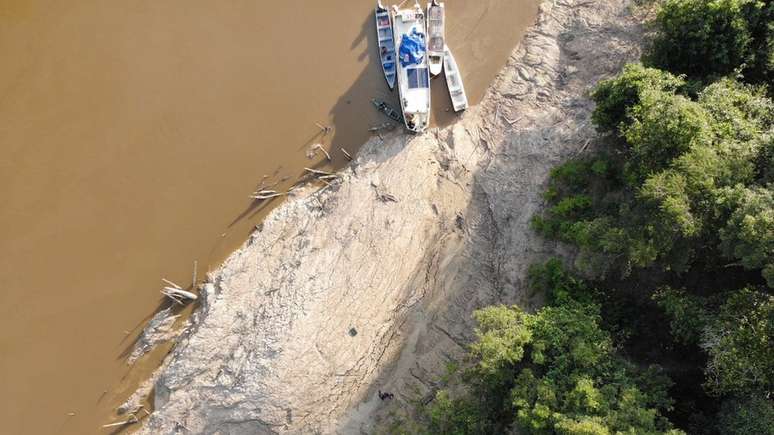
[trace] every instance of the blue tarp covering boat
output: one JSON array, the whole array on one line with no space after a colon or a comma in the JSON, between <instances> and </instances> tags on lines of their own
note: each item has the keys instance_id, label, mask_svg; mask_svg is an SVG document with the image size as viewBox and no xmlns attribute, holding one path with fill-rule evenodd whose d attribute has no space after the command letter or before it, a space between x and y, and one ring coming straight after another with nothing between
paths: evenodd
<instances>
[{"instance_id":1,"label":"blue tarp covering boat","mask_svg":"<svg viewBox=\"0 0 774 435\"><path fill-rule=\"evenodd\" d=\"M413 29L412 33L404 35L401 41L399 52L399 56L401 64L404 67L412 65L422 64L426 50L425 39L424 34L419 32L415 29Z\"/></svg>"}]
</instances>

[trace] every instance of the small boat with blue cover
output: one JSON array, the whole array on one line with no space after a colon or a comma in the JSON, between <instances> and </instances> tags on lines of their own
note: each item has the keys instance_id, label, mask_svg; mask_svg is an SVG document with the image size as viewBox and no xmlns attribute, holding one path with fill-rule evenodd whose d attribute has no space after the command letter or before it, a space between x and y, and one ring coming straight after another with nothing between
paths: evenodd
<instances>
[{"instance_id":1,"label":"small boat with blue cover","mask_svg":"<svg viewBox=\"0 0 774 435\"><path fill-rule=\"evenodd\" d=\"M425 13L417 1L415 7L403 9L394 6L392 16L394 35L398 52L397 75L401 106L406 127L412 132L423 132L429 125L431 114L430 109L431 105L430 76L427 57Z\"/></svg>"}]
</instances>

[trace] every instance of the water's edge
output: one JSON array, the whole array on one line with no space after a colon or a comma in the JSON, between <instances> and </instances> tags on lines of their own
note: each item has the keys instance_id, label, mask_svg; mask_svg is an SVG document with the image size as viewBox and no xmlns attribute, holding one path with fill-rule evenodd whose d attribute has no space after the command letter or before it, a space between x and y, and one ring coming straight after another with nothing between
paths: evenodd
<instances>
[{"instance_id":1,"label":"water's edge","mask_svg":"<svg viewBox=\"0 0 774 435\"><path fill-rule=\"evenodd\" d=\"M252 201L248 196L257 188L285 191L304 176L304 166L333 171L348 164L342 148L354 155L372 134L367 128L387 121L369 102L374 97L397 103L395 92L389 92L376 59L373 0L290 0L279 2L210 2L181 0L128 2L29 0L6 0L0 8L0 144L4 156L0 161L0 253L4 254L0 267L0 380L6 400L0 410L4 430L11 433L75 435L105 432L100 426L123 419L114 411L158 366L171 345L162 346L132 364L131 352L149 318L169 304L159 293L163 277L189 288L195 263L199 281L243 243L269 210L282 201ZM481 0L476 2L447 0L448 42L459 60L473 104L480 98L535 15L538 0ZM433 80L434 121L443 126L455 120L442 78ZM315 123L330 125L334 130L324 135ZM330 153L330 162L321 151L312 153L318 143Z\"/></svg>"},{"instance_id":2,"label":"water's edge","mask_svg":"<svg viewBox=\"0 0 774 435\"><path fill-rule=\"evenodd\" d=\"M181 426L194 433L357 432L371 429L402 403L432 399L435 381L449 359L461 353L472 332L471 311L490 303L517 303L526 308L540 303L524 290L528 265L561 249L537 237L529 228L530 218L543 207L541 195L551 166L590 147L592 104L584 95L597 81L618 71L625 62L638 58L642 30L627 1L554 0L544 2L536 21L480 103L451 126L416 137L397 133L367 142L354 162L323 190L303 189L271 213L243 247L229 257L204 286L202 307L159 371L155 384L156 411L144 422L141 433L173 433ZM376 397L376 389L393 392L397 400L386 404Z\"/></svg>"}]
</instances>

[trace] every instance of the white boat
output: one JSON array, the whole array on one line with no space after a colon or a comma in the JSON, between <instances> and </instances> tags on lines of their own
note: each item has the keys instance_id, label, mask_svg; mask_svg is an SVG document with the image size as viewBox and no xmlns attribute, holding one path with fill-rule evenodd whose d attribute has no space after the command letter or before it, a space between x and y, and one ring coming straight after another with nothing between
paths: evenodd
<instances>
[{"instance_id":1,"label":"white boat","mask_svg":"<svg viewBox=\"0 0 774 435\"><path fill-rule=\"evenodd\" d=\"M448 46L445 46L444 64L444 68L447 84L455 113L468 108L468 101L464 87L460 71L455 59Z\"/></svg>"},{"instance_id":2,"label":"white boat","mask_svg":"<svg viewBox=\"0 0 774 435\"><path fill-rule=\"evenodd\" d=\"M425 15L417 0L415 7L403 9L394 6L392 18L398 56L397 68L398 84L401 106L406 127L413 132L422 132L428 127L431 115L430 109L431 105L430 77L427 59L425 24Z\"/></svg>"},{"instance_id":3,"label":"white boat","mask_svg":"<svg viewBox=\"0 0 774 435\"><path fill-rule=\"evenodd\" d=\"M380 1L377 1L377 5L375 9L375 17L377 33L377 38L381 65L388 85L390 89L394 88L396 80L396 74L395 43L388 9L383 6Z\"/></svg>"},{"instance_id":4,"label":"white boat","mask_svg":"<svg viewBox=\"0 0 774 435\"><path fill-rule=\"evenodd\" d=\"M445 8L444 3L433 0L427 4L427 23L428 45L428 62L431 75L435 76L441 73L443 64L445 41Z\"/></svg>"}]
</instances>

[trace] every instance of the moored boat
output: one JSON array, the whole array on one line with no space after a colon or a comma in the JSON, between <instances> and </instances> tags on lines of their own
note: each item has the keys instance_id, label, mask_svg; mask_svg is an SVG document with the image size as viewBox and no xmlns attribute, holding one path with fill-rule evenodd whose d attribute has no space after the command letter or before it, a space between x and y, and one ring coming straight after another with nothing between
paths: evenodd
<instances>
[{"instance_id":1,"label":"moored boat","mask_svg":"<svg viewBox=\"0 0 774 435\"><path fill-rule=\"evenodd\" d=\"M444 68L447 84L455 113L468 108L468 101L463 82L460 70L452 53L448 46L445 46L444 64Z\"/></svg>"},{"instance_id":2,"label":"moored boat","mask_svg":"<svg viewBox=\"0 0 774 435\"><path fill-rule=\"evenodd\" d=\"M427 48L428 54L428 62L431 75L435 76L441 73L443 67L443 63L445 42L445 8L444 3L433 0L427 4L427 26L428 44Z\"/></svg>"},{"instance_id":3,"label":"moored boat","mask_svg":"<svg viewBox=\"0 0 774 435\"><path fill-rule=\"evenodd\" d=\"M417 0L415 7L403 9L394 7L392 17L395 41L398 53L397 72L397 80L403 117L407 128L414 132L422 132L428 127L430 120L431 95L430 88L430 76L427 60L425 15Z\"/></svg>"},{"instance_id":4,"label":"moored boat","mask_svg":"<svg viewBox=\"0 0 774 435\"><path fill-rule=\"evenodd\" d=\"M380 61L387 83L390 89L394 88L396 80L396 71L395 44L389 11L382 4L379 0L375 9L375 15Z\"/></svg>"},{"instance_id":5,"label":"moored boat","mask_svg":"<svg viewBox=\"0 0 774 435\"><path fill-rule=\"evenodd\" d=\"M394 121L399 122L397 123L403 122L403 118L400 113L400 112L395 109L391 106L385 102L377 99L372 99L371 101L378 110Z\"/></svg>"}]
</instances>

